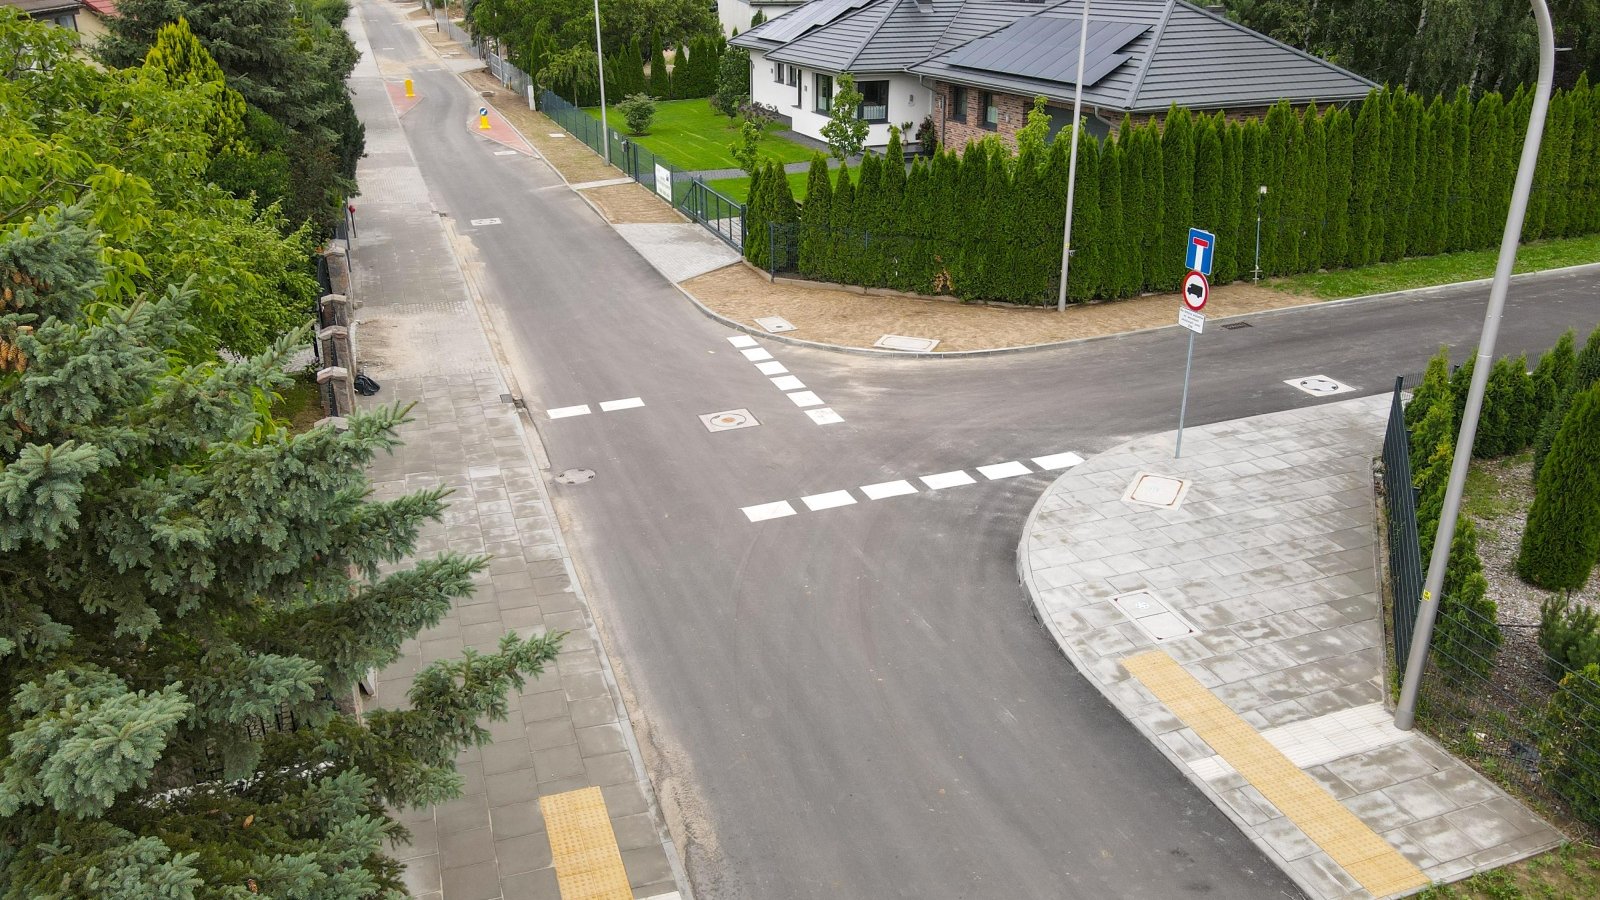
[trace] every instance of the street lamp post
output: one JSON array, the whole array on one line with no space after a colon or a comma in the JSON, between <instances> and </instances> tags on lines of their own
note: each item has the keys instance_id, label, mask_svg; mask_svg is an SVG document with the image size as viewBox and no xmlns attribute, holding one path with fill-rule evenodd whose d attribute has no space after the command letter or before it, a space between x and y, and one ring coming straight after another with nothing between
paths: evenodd
<instances>
[{"instance_id":1,"label":"street lamp post","mask_svg":"<svg viewBox=\"0 0 1600 900\"><path fill-rule=\"evenodd\" d=\"M596 43L597 63L599 79L600 107L602 130L601 140L602 144L603 157L607 165L611 163L609 148L609 134L604 83L603 50L601 39L600 12L598 0L593 1Z\"/></svg>"},{"instance_id":2,"label":"street lamp post","mask_svg":"<svg viewBox=\"0 0 1600 900\"><path fill-rule=\"evenodd\" d=\"M1260 242L1262 214L1262 199L1268 192L1267 185L1261 185L1258 190L1257 201L1255 237L1255 249L1253 275L1253 283L1258 283L1261 274L1260 261Z\"/></svg>"},{"instance_id":3,"label":"street lamp post","mask_svg":"<svg viewBox=\"0 0 1600 900\"><path fill-rule=\"evenodd\" d=\"M1474 369L1454 453L1454 457L1416 622L1394 721L1397 727L1406 731L1413 727L1418 696L1453 538L1496 341L1524 221L1552 88L1555 53L1552 24L1545 0L1530 0L1539 33L1539 67L1535 93L1500 248Z\"/></svg>"},{"instance_id":4,"label":"street lamp post","mask_svg":"<svg viewBox=\"0 0 1600 900\"><path fill-rule=\"evenodd\" d=\"M1064 231L1063 254L1058 300L1058 312L1064 312L1066 303L1071 250L1072 223L1082 99L1090 0L1083 0L1073 113L1072 131Z\"/></svg>"}]
</instances>

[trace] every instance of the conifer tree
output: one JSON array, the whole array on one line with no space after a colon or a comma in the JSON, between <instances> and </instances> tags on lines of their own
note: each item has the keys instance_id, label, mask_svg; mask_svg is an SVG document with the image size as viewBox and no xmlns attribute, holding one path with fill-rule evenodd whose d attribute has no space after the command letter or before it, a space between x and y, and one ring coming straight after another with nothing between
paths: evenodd
<instances>
[{"instance_id":1,"label":"conifer tree","mask_svg":"<svg viewBox=\"0 0 1600 900\"><path fill-rule=\"evenodd\" d=\"M1260 119L1251 118L1242 125L1241 148L1241 190L1240 275L1255 278L1257 224L1263 198L1258 191L1263 184L1261 158L1265 129Z\"/></svg>"},{"instance_id":2,"label":"conifer tree","mask_svg":"<svg viewBox=\"0 0 1600 900\"><path fill-rule=\"evenodd\" d=\"M1531 583L1550 590L1577 590L1583 587L1600 554L1600 381L1577 394L1555 437L1551 450L1536 478L1535 500L1531 506L1517 564L1518 574Z\"/></svg>"},{"instance_id":3,"label":"conifer tree","mask_svg":"<svg viewBox=\"0 0 1600 900\"><path fill-rule=\"evenodd\" d=\"M162 70L175 82L215 85L220 95L212 110L206 129L214 138L212 149L213 155L229 150L244 151L246 108L244 97L227 85L224 73L191 30L186 19L180 16L176 21L162 26L144 59L144 67Z\"/></svg>"},{"instance_id":4,"label":"conifer tree","mask_svg":"<svg viewBox=\"0 0 1600 900\"><path fill-rule=\"evenodd\" d=\"M1087 202L1073 204L1073 248L1068 287L1068 300L1081 301L1092 299L1100 294L1105 273L1101 250L1103 243L1100 208L1094 200L1099 197L1099 142L1086 128L1080 132L1076 195L1086 198ZM1176 142L1192 147L1191 137L1179 135ZM1185 124L1179 127L1187 134L1187 114L1180 117ZM1192 169L1188 178L1192 182Z\"/></svg>"},{"instance_id":5,"label":"conifer tree","mask_svg":"<svg viewBox=\"0 0 1600 900\"><path fill-rule=\"evenodd\" d=\"M670 75L667 66L665 53L660 34L653 32L650 38L650 61L648 79L648 91L651 96L662 98L669 98L671 90Z\"/></svg>"},{"instance_id":6,"label":"conifer tree","mask_svg":"<svg viewBox=\"0 0 1600 900\"><path fill-rule=\"evenodd\" d=\"M1148 273L1155 278L1153 288L1162 291L1175 291L1181 283L1185 273L1179 259L1187 244L1188 229L1193 226L1195 158L1195 129L1189 109L1174 105L1169 108L1161 130L1160 151L1163 173L1163 217L1165 232L1161 242L1160 265ZM1080 148L1080 166L1083 152Z\"/></svg>"},{"instance_id":7,"label":"conifer tree","mask_svg":"<svg viewBox=\"0 0 1600 900\"><path fill-rule=\"evenodd\" d=\"M690 96L685 91L692 89L692 72L687 71L687 58L683 43L679 41L674 52L671 85L671 96L675 99L682 98ZM679 72L683 75L682 80L678 76Z\"/></svg>"},{"instance_id":8,"label":"conifer tree","mask_svg":"<svg viewBox=\"0 0 1600 900\"><path fill-rule=\"evenodd\" d=\"M1200 116L1197 121L1194 141L1193 210L1191 217L1193 225L1217 234L1220 242L1224 234L1221 217L1221 197L1224 181L1222 173L1222 144L1217 122L1211 116ZM1214 248L1214 254L1220 252L1220 248Z\"/></svg>"},{"instance_id":9,"label":"conifer tree","mask_svg":"<svg viewBox=\"0 0 1600 900\"><path fill-rule=\"evenodd\" d=\"M947 147L938 147L932 161L929 176L929 198L926 217L923 228L928 237L928 290L935 293L951 293L955 260L958 254L959 224L957 217L957 187L959 176L959 157Z\"/></svg>"},{"instance_id":10,"label":"conifer tree","mask_svg":"<svg viewBox=\"0 0 1600 900\"><path fill-rule=\"evenodd\" d=\"M1323 239L1323 263L1330 267L1343 266L1348 262L1350 234L1349 206L1352 188L1353 142L1353 125L1349 113L1341 108L1335 108L1328 114L1327 129L1327 171L1325 200L1326 222ZM1414 127L1409 142L1412 165L1405 169L1410 173L1414 167ZM1408 198L1413 174L1407 181L1405 192Z\"/></svg>"},{"instance_id":11,"label":"conifer tree","mask_svg":"<svg viewBox=\"0 0 1600 900\"><path fill-rule=\"evenodd\" d=\"M1596 108L1587 73L1583 73L1569 93L1572 107L1572 142L1568 166L1569 178L1567 205L1567 236L1591 233L1597 230L1593 208L1600 200L1596 195L1595 149L1597 130Z\"/></svg>"},{"instance_id":12,"label":"conifer tree","mask_svg":"<svg viewBox=\"0 0 1600 900\"><path fill-rule=\"evenodd\" d=\"M1349 247L1348 266L1356 267L1368 265L1377 260L1381 231L1375 228L1375 209L1382 118L1381 107L1383 103L1381 95L1375 88L1362 103L1354 124L1352 180L1353 186L1349 207Z\"/></svg>"},{"instance_id":13,"label":"conifer tree","mask_svg":"<svg viewBox=\"0 0 1600 900\"><path fill-rule=\"evenodd\" d=\"M1122 264L1124 272L1123 296L1134 296L1144 290L1144 244L1147 231L1145 154L1140 132L1131 123L1131 119L1125 116L1116 136L1121 159L1123 241Z\"/></svg>"},{"instance_id":14,"label":"conifer tree","mask_svg":"<svg viewBox=\"0 0 1600 900\"><path fill-rule=\"evenodd\" d=\"M1557 388L1554 401L1544 412L1544 417L1534 439L1534 468L1535 476L1539 472L1570 407L1574 395L1586 389L1600 379L1600 327L1596 327L1590 334L1582 351L1575 356L1569 375L1565 374L1560 366L1553 371ZM1558 341L1557 350L1562 346Z\"/></svg>"},{"instance_id":15,"label":"conifer tree","mask_svg":"<svg viewBox=\"0 0 1600 900\"><path fill-rule=\"evenodd\" d=\"M854 200L851 230L858 241L847 283L876 287L881 285L883 267L884 203L881 161L877 154L867 153L862 158Z\"/></svg>"},{"instance_id":16,"label":"conifer tree","mask_svg":"<svg viewBox=\"0 0 1600 900\"><path fill-rule=\"evenodd\" d=\"M1183 276L1181 258L1173 255L1182 251L1182 244L1174 249L1166 244L1170 221L1177 211L1169 205L1165 181L1166 164L1164 160L1161 130L1153 119L1139 129L1142 146L1141 211L1143 218L1143 277L1146 290L1164 290L1169 283Z\"/></svg>"},{"instance_id":17,"label":"conifer tree","mask_svg":"<svg viewBox=\"0 0 1600 900\"><path fill-rule=\"evenodd\" d=\"M1314 272L1321 268L1323 255L1322 240L1326 225L1327 169L1327 136L1323 118L1314 105L1305 110L1301 118L1301 137L1305 150L1300 159L1303 165L1299 193L1305 210L1296 270Z\"/></svg>"},{"instance_id":18,"label":"conifer tree","mask_svg":"<svg viewBox=\"0 0 1600 900\"><path fill-rule=\"evenodd\" d=\"M840 165L830 207L830 232L827 280L842 283L849 283L849 276L859 249L859 240L852 230L854 217L854 187L848 166Z\"/></svg>"},{"instance_id":19,"label":"conifer tree","mask_svg":"<svg viewBox=\"0 0 1600 900\"><path fill-rule=\"evenodd\" d=\"M904 198L907 173L904 160L905 156L900 127L891 125L889 129L889 140L885 148L881 175L885 208L884 219L886 230L899 230L901 204Z\"/></svg>"},{"instance_id":20,"label":"conifer tree","mask_svg":"<svg viewBox=\"0 0 1600 900\"><path fill-rule=\"evenodd\" d=\"M1407 428L1415 430L1439 396L1450 394L1450 366L1448 346L1441 346L1428 362L1423 376L1404 412ZM1413 457L1420 457L1425 449L1413 443Z\"/></svg>"},{"instance_id":21,"label":"conifer tree","mask_svg":"<svg viewBox=\"0 0 1600 900\"><path fill-rule=\"evenodd\" d=\"M1483 573L1475 526L1467 516L1459 515L1457 521L1446 572L1432 647L1434 660L1444 668L1485 677L1493 669L1495 658L1503 639L1498 623L1498 610L1494 600L1487 596L1488 583Z\"/></svg>"},{"instance_id":22,"label":"conifer tree","mask_svg":"<svg viewBox=\"0 0 1600 900\"><path fill-rule=\"evenodd\" d=\"M1503 103L1498 94L1488 93L1479 98L1473 109L1471 124L1469 173L1472 195L1470 202L1470 233L1469 248L1483 248L1493 246L1504 224L1503 215L1497 222L1498 204L1493 200L1499 193L1497 182L1501 169L1498 156L1499 148L1497 129L1501 127L1500 116Z\"/></svg>"},{"instance_id":23,"label":"conifer tree","mask_svg":"<svg viewBox=\"0 0 1600 900\"><path fill-rule=\"evenodd\" d=\"M930 179L931 171L927 161L920 156L913 161L907 180L903 199L897 267L892 286L897 289L924 293L931 292L929 217L932 206L933 188Z\"/></svg>"},{"instance_id":24,"label":"conifer tree","mask_svg":"<svg viewBox=\"0 0 1600 900\"><path fill-rule=\"evenodd\" d=\"M1304 147L1300 135L1300 119L1288 102L1284 100L1274 105L1268 112L1265 122L1267 133L1263 153L1265 165L1263 182L1269 186L1269 192L1263 199L1262 265L1267 273L1275 275L1296 271L1300 233L1305 226L1299 170Z\"/></svg>"},{"instance_id":25,"label":"conifer tree","mask_svg":"<svg viewBox=\"0 0 1600 900\"><path fill-rule=\"evenodd\" d=\"M1496 362L1487 383L1480 421L1474 444L1474 454L1476 458L1490 459L1518 452L1523 448L1523 423L1527 415L1522 406L1529 393L1523 384L1528 380L1525 357L1514 358L1506 357Z\"/></svg>"},{"instance_id":26,"label":"conifer tree","mask_svg":"<svg viewBox=\"0 0 1600 900\"><path fill-rule=\"evenodd\" d=\"M764 166L758 166L750 177L750 184L745 206L742 240L744 258L758 268L765 270L770 257L770 237L767 223L766 212L769 207L763 193L767 172Z\"/></svg>"},{"instance_id":27,"label":"conifer tree","mask_svg":"<svg viewBox=\"0 0 1600 900\"><path fill-rule=\"evenodd\" d=\"M978 244L984 249L978 295L984 298L1012 301L1020 299L1016 293L1020 280L1017 276L1026 266L1021 253L1018 213L1020 206L1012 191L1011 162L1005 149L1000 147L991 153L983 199L982 220L984 224Z\"/></svg>"},{"instance_id":28,"label":"conifer tree","mask_svg":"<svg viewBox=\"0 0 1600 900\"><path fill-rule=\"evenodd\" d=\"M1126 297L1135 294L1138 286L1130 283L1130 268L1127 262L1128 246L1125 234L1122 173L1124 168L1122 149L1117 142L1108 140L1102 147L1099 167L1100 195L1098 199L1101 215L1100 227L1102 264L1105 275L1102 294L1109 298Z\"/></svg>"},{"instance_id":29,"label":"conifer tree","mask_svg":"<svg viewBox=\"0 0 1600 900\"><path fill-rule=\"evenodd\" d=\"M1397 100L1401 93L1398 89L1390 87L1382 90L1379 110L1381 125L1379 132L1379 145L1375 161L1374 186L1375 201L1372 212L1374 219L1372 231L1374 260L1387 259L1391 231L1405 227L1403 214L1394 208L1392 201L1392 184L1395 177L1395 153L1399 138L1400 118L1397 109Z\"/></svg>"},{"instance_id":30,"label":"conifer tree","mask_svg":"<svg viewBox=\"0 0 1600 900\"><path fill-rule=\"evenodd\" d=\"M1394 133L1390 142L1393 155L1387 187L1387 198L1382 205L1386 209L1385 242L1382 258L1391 261L1400 259L1407 255L1411 234L1412 202L1415 195L1417 176L1418 131L1421 109L1415 95L1402 91L1395 93L1391 100Z\"/></svg>"},{"instance_id":31,"label":"conifer tree","mask_svg":"<svg viewBox=\"0 0 1600 900\"><path fill-rule=\"evenodd\" d=\"M9 363L0 380L0 595L5 613L0 639L0 692L8 702L0 760L0 880L15 897L394 896L403 890L400 865L386 855L385 842L406 836L387 810L429 805L460 793L454 756L489 735L478 722L505 717L505 691L553 660L559 637L504 638L498 653L434 662L417 675L406 711L376 710L357 720L337 705L367 670L396 660L401 644L442 619L487 561L445 554L381 576L378 567L411 554L423 523L441 517L447 492L440 487L384 503L369 499L365 465L395 445L406 411L390 407L350 417L348 431L323 426L295 436L260 412L257 399L289 384L282 370L298 344L288 337L260 356L190 365L174 361L194 292L177 286L124 307L105 301L105 249L81 206L41 216L0 236L0 279L8 288L0 321Z\"/></svg>"},{"instance_id":32,"label":"conifer tree","mask_svg":"<svg viewBox=\"0 0 1600 900\"><path fill-rule=\"evenodd\" d=\"M782 165L772 160L767 160L767 173L763 180L765 187L763 200L766 204L765 215L772 231L771 244L773 257L770 262L773 271L794 271L796 263L796 241L795 226L798 221L799 213L789 181Z\"/></svg>"},{"instance_id":33,"label":"conifer tree","mask_svg":"<svg viewBox=\"0 0 1600 900\"><path fill-rule=\"evenodd\" d=\"M956 183L954 215L949 233L951 247L955 251L951 266L951 276L954 292L963 298L976 296L974 291L980 288L985 255L988 249L982 242L985 235L984 196L988 181L990 146L988 142L981 141L969 144L959 158L958 179Z\"/></svg>"},{"instance_id":34,"label":"conifer tree","mask_svg":"<svg viewBox=\"0 0 1600 900\"><path fill-rule=\"evenodd\" d=\"M1442 514L1444 498L1453 461L1455 437L1453 402L1449 395L1442 395L1433 401L1417 427L1414 441L1422 452L1413 457L1414 483L1418 491L1417 514L1421 558L1426 560L1431 556L1433 543Z\"/></svg>"},{"instance_id":35,"label":"conifer tree","mask_svg":"<svg viewBox=\"0 0 1600 900\"><path fill-rule=\"evenodd\" d=\"M1221 152L1221 185L1218 244L1214 266L1213 283L1225 284L1239 278L1239 262L1244 245L1241 241L1242 212L1241 207L1242 150L1241 129L1237 123L1229 122L1220 113L1217 117Z\"/></svg>"},{"instance_id":36,"label":"conifer tree","mask_svg":"<svg viewBox=\"0 0 1600 900\"><path fill-rule=\"evenodd\" d=\"M1452 252L1472 248L1472 226L1475 219L1474 198L1477 189L1471 180L1470 144L1472 105L1469 92L1464 85L1459 89L1451 107L1451 164L1449 232L1448 247Z\"/></svg>"},{"instance_id":37,"label":"conifer tree","mask_svg":"<svg viewBox=\"0 0 1600 900\"><path fill-rule=\"evenodd\" d=\"M830 244L829 232L830 224L832 189L825 157L820 152L814 154L808 174L807 189L800 219L799 272L809 278L826 277L827 257Z\"/></svg>"}]
</instances>

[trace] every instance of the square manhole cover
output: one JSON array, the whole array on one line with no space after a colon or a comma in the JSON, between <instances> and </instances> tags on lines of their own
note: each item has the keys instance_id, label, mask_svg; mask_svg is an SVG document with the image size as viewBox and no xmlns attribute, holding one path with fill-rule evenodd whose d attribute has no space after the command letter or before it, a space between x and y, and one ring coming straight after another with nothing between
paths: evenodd
<instances>
[{"instance_id":1,"label":"square manhole cover","mask_svg":"<svg viewBox=\"0 0 1600 900\"><path fill-rule=\"evenodd\" d=\"M778 333L787 332L795 330L795 326L782 317L774 316L756 318L754 321L769 333Z\"/></svg>"},{"instance_id":2,"label":"square manhole cover","mask_svg":"<svg viewBox=\"0 0 1600 900\"><path fill-rule=\"evenodd\" d=\"M1122 498L1123 500L1162 508L1175 509L1180 506L1191 483L1187 480L1146 472L1140 472L1135 476Z\"/></svg>"},{"instance_id":3,"label":"square manhole cover","mask_svg":"<svg viewBox=\"0 0 1600 900\"><path fill-rule=\"evenodd\" d=\"M708 430L712 432L720 432L757 426L761 423L746 409L736 409L720 412L700 415L699 418Z\"/></svg>"},{"instance_id":4,"label":"square manhole cover","mask_svg":"<svg viewBox=\"0 0 1600 900\"><path fill-rule=\"evenodd\" d=\"M928 352L933 350L940 341L934 339L920 338L889 334L885 334L876 341L874 346L879 348L903 351L920 352Z\"/></svg>"},{"instance_id":5,"label":"square manhole cover","mask_svg":"<svg viewBox=\"0 0 1600 900\"><path fill-rule=\"evenodd\" d=\"M1285 383L1310 395L1319 397L1339 394L1355 391L1355 387L1340 382L1322 375L1312 375L1303 377L1286 379Z\"/></svg>"},{"instance_id":6,"label":"square manhole cover","mask_svg":"<svg viewBox=\"0 0 1600 900\"><path fill-rule=\"evenodd\" d=\"M1183 617L1170 609L1158 595L1148 590L1139 590L1115 596L1111 602L1156 644L1196 635L1200 632Z\"/></svg>"}]
</instances>

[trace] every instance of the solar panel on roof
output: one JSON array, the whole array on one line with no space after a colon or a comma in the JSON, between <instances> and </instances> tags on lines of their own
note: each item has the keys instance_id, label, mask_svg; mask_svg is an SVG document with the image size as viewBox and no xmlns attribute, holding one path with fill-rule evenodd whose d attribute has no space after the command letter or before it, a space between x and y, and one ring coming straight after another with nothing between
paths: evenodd
<instances>
[{"instance_id":1,"label":"solar panel on roof","mask_svg":"<svg viewBox=\"0 0 1600 900\"><path fill-rule=\"evenodd\" d=\"M847 13L866 5L873 0L811 0L811 1L775 20L769 28L763 30L760 35L763 39L786 43L799 37L811 28L831 22Z\"/></svg>"},{"instance_id":2,"label":"solar panel on roof","mask_svg":"<svg viewBox=\"0 0 1600 900\"><path fill-rule=\"evenodd\" d=\"M949 65L1070 84L1076 80L1080 22L1076 19L1029 17L955 50L944 59ZM1085 58L1084 87L1092 86L1132 57L1121 51L1149 29L1148 25L1138 23L1090 21Z\"/></svg>"}]
</instances>

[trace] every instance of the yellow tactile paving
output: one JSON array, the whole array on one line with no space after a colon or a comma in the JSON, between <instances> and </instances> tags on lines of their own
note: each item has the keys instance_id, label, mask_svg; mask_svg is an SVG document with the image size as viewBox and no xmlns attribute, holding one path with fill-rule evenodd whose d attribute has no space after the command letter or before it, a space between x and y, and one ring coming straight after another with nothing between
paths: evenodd
<instances>
[{"instance_id":1,"label":"yellow tactile paving","mask_svg":"<svg viewBox=\"0 0 1600 900\"><path fill-rule=\"evenodd\" d=\"M563 900L632 900L632 893L601 791L597 786L541 797L539 802L545 822L560 893Z\"/></svg>"},{"instance_id":2,"label":"yellow tactile paving","mask_svg":"<svg viewBox=\"0 0 1600 900\"><path fill-rule=\"evenodd\" d=\"M1379 898L1427 885L1430 881L1420 870L1338 802L1328 791L1294 764L1166 653L1156 649L1122 660L1123 666L1217 753L1366 890Z\"/></svg>"}]
</instances>

